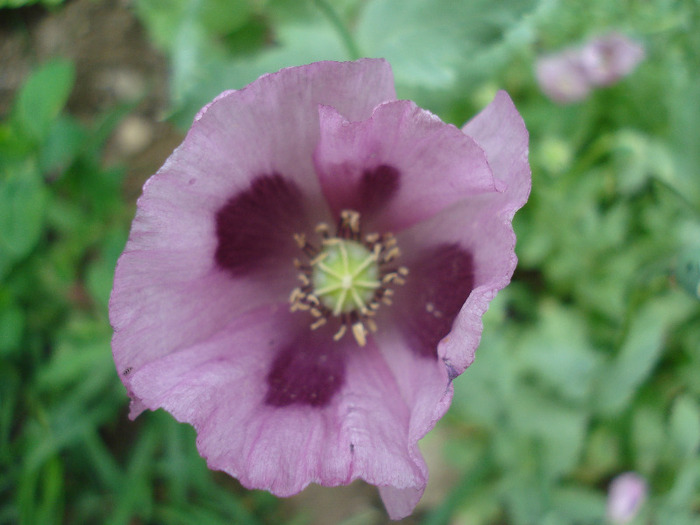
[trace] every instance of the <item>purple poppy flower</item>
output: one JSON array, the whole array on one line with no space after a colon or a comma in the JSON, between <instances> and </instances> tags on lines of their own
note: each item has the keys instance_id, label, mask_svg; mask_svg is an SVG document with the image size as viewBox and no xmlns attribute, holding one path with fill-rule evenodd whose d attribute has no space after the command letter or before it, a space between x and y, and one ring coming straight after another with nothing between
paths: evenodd
<instances>
[{"instance_id":1,"label":"purple poppy flower","mask_svg":"<svg viewBox=\"0 0 700 525\"><path fill-rule=\"evenodd\" d=\"M591 40L582 46L566 49L558 53L542 57L537 61L536 68L537 79L543 92L555 102L568 103L582 100L587 97L593 87L610 85L632 72L644 56L644 49L640 44L620 34L612 33Z\"/></svg>"},{"instance_id":2,"label":"purple poppy flower","mask_svg":"<svg viewBox=\"0 0 700 525\"><path fill-rule=\"evenodd\" d=\"M311 482L328 486L343 485L359 478L377 486L392 519L409 515L423 493L428 473L417 443L447 411L453 393L451 381L471 364L481 334L483 314L495 293L509 282L516 263L511 219L529 195L528 135L522 120L505 91L460 131L409 101L396 100L391 69L385 61L367 59L348 63L322 62L265 75L242 90L224 92L198 114L185 140L144 187L126 248L118 263L110 305L115 363L132 400L131 418L145 410L163 408L198 430L197 448L211 467L237 477L245 487L266 489L279 496L295 495Z\"/></svg>"},{"instance_id":3,"label":"purple poppy flower","mask_svg":"<svg viewBox=\"0 0 700 525\"><path fill-rule=\"evenodd\" d=\"M647 491L646 481L637 474L633 472L627 472L616 477L611 483L609 489L607 509L607 516L610 521L617 525L623 525L629 523L636 516L646 497Z\"/></svg>"}]
</instances>

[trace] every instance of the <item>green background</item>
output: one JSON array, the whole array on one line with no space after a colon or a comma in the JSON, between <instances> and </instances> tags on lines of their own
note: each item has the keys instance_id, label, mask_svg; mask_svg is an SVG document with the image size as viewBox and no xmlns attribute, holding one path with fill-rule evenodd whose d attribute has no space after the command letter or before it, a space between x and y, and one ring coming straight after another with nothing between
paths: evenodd
<instances>
[{"instance_id":1,"label":"green background","mask_svg":"<svg viewBox=\"0 0 700 525\"><path fill-rule=\"evenodd\" d=\"M386 56L394 69L399 97L410 99L459 126L487 104L498 88L509 91L530 131L533 190L528 204L515 217L520 262L512 283L491 305L475 364L456 381L453 407L422 444L432 473L425 499L405 524L532 525L604 524L607 485L620 472L635 470L649 482L649 498L634 524L700 524L700 31L700 3L696 0L470 0L301 0L136 0L130 3L77 1L30 4L20 1L0 2L1 34L29 41L47 23L64 24L76 10L117 9L140 33L133 45L164 63L159 110L143 109L160 85L147 81L139 92L91 104L81 81L92 65L58 47L29 54L3 107L0 135L0 523L227 524L384 523L387 519L375 491L358 483L347 489L313 489L288 501L245 488L223 474L208 471L195 449L195 431L160 411L127 420L127 397L112 364L107 306L115 262L124 245L140 184L165 158L182 137L197 110L222 90L242 87L265 72L318 60ZM535 82L534 65L539 56L614 30L632 37L644 45L647 57L631 75L575 104L558 106L544 96ZM156 123L167 147L149 148L148 162L114 147L115 139L132 123ZM112 39L130 39L115 26Z\"/></svg>"}]
</instances>

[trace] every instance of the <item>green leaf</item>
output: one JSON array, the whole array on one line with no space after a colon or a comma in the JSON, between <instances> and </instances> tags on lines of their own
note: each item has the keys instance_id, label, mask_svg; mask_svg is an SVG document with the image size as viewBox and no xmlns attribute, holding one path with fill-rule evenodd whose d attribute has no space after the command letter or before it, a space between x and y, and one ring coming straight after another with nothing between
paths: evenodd
<instances>
[{"instance_id":1,"label":"green leaf","mask_svg":"<svg viewBox=\"0 0 700 525\"><path fill-rule=\"evenodd\" d=\"M700 407L695 399L688 395L681 395L674 401L670 418L670 434L682 457L688 458L697 453L700 446Z\"/></svg>"},{"instance_id":2,"label":"green leaf","mask_svg":"<svg viewBox=\"0 0 700 525\"><path fill-rule=\"evenodd\" d=\"M551 497L550 492L552 486L533 469L514 469L512 464L501 482L499 488L507 513L508 518L507 522L514 525L526 525L542 523Z\"/></svg>"},{"instance_id":3,"label":"green leaf","mask_svg":"<svg viewBox=\"0 0 700 525\"><path fill-rule=\"evenodd\" d=\"M679 255L674 273L677 281L691 296L700 299L700 247L693 247L685 250Z\"/></svg>"},{"instance_id":4,"label":"green leaf","mask_svg":"<svg viewBox=\"0 0 700 525\"><path fill-rule=\"evenodd\" d=\"M588 414L580 410L575 410L552 400L551 396L544 395L522 383L516 398L511 402L510 415L514 432L528 439L531 444L531 456L537 458L541 469L540 476L551 479L566 472L574 467L578 460L584 443Z\"/></svg>"},{"instance_id":5,"label":"green leaf","mask_svg":"<svg viewBox=\"0 0 700 525\"><path fill-rule=\"evenodd\" d=\"M39 239L43 229L45 207L48 195L36 166L32 162L26 161L8 166L4 174L0 174L0 231L0 259L7 257L10 261L20 259L30 252Z\"/></svg>"},{"instance_id":6,"label":"green leaf","mask_svg":"<svg viewBox=\"0 0 700 525\"><path fill-rule=\"evenodd\" d=\"M474 67L475 60L486 55L493 47L502 42L502 38L507 29L517 24L523 15L534 7L536 1L488 0L474 0L467 2L459 0L437 0L429 2L422 0L375 0L367 3L358 21L357 40L360 49L366 56L385 57L391 62L398 85L419 86L430 89L444 89L453 87L462 73ZM491 57L490 66L495 64Z\"/></svg>"},{"instance_id":7,"label":"green leaf","mask_svg":"<svg viewBox=\"0 0 700 525\"><path fill-rule=\"evenodd\" d=\"M595 524L600 522L600 518L605 514L606 500L605 494L585 488L570 486L557 488L552 495L552 505L558 512L562 518L555 522L557 525L564 524Z\"/></svg>"},{"instance_id":8,"label":"green leaf","mask_svg":"<svg viewBox=\"0 0 700 525\"><path fill-rule=\"evenodd\" d=\"M697 183L696 169L700 161L700 107L694 103L700 96L700 75L695 64L681 62L678 56L672 56L665 64L668 69L667 77L669 88L664 94L670 109L670 117L669 128L671 132L671 144L675 154L674 159L676 168L665 181L695 206L697 211L700 207L700 190Z\"/></svg>"},{"instance_id":9,"label":"green leaf","mask_svg":"<svg viewBox=\"0 0 700 525\"><path fill-rule=\"evenodd\" d=\"M103 485L116 492L124 482L121 470L111 452L96 431L91 432L86 432L83 439L84 450L92 468L91 470L97 475Z\"/></svg>"},{"instance_id":10,"label":"green leaf","mask_svg":"<svg viewBox=\"0 0 700 525\"><path fill-rule=\"evenodd\" d=\"M44 523L48 524L59 523L55 518L62 514L64 486L64 470L62 462L59 456L55 455L48 459L41 469L33 470L25 469L20 478L17 489L17 501L21 518L20 523Z\"/></svg>"},{"instance_id":11,"label":"green leaf","mask_svg":"<svg viewBox=\"0 0 700 525\"><path fill-rule=\"evenodd\" d=\"M668 449L668 438L665 430L666 426L665 415L660 408L643 405L635 410L632 421L632 443L637 465L642 472L652 472L657 466Z\"/></svg>"},{"instance_id":12,"label":"green leaf","mask_svg":"<svg viewBox=\"0 0 700 525\"><path fill-rule=\"evenodd\" d=\"M84 128L74 119L67 117L59 117L50 127L44 144L40 151L39 159L39 163L41 171L50 175L59 174L63 171L74 161L81 149L86 144L87 134Z\"/></svg>"},{"instance_id":13,"label":"green leaf","mask_svg":"<svg viewBox=\"0 0 700 525\"><path fill-rule=\"evenodd\" d=\"M21 395L20 384L20 375L8 362L0 368L0 395L2 402L0 405L0 465L6 464L12 457L12 452L13 433L19 414L16 413L19 400Z\"/></svg>"},{"instance_id":14,"label":"green leaf","mask_svg":"<svg viewBox=\"0 0 700 525\"><path fill-rule=\"evenodd\" d=\"M236 31L250 19L255 9L256 0L138 0L135 4L137 15L149 31L151 37L160 48L166 51L172 51L181 37L179 29L185 21L200 26L204 34L223 35Z\"/></svg>"},{"instance_id":15,"label":"green leaf","mask_svg":"<svg viewBox=\"0 0 700 525\"><path fill-rule=\"evenodd\" d=\"M490 459L487 455L478 459L474 464L470 465L468 469L464 474L458 484L456 484L448 496L428 514L422 522L423 525L440 525L449 523L457 508L466 501L473 500L475 493L478 493L481 486L485 483L485 478L491 466Z\"/></svg>"},{"instance_id":16,"label":"green leaf","mask_svg":"<svg viewBox=\"0 0 700 525\"><path fill-rule=\"evenodd\" d=\"M35 146L30 138L25 135L16 122L9 121L7 122L0 122L0 166L8 163L21 161L35 153Z\"/></svg>"},{"instance_id":17,"label":"green leaf","mask_svg":"<svg viewBox=\"0 0 700 525\"><path fill-rule=\"evenodd\" d=\"M587 336L587 328L580 315L572 309L565 308L553 302L545 302L540 311L540 323L533 329L525 333L519 345L518 351L515 356L523 370L541 380L545 386L551 387L565 398L577 402L585 401L590 394L592 382L599 369L600 360Z\"/></svg>"},{"instance_id":18,"label":"green leaf","mask_svg":"<svg viewBox=\"0 0 700 525\"><path fill-rule=\"evenodd\" d=\"M348 56L339 37L327 23L313 19L300 22L291 22L279 27L276 35L279 45L248 57L235 59L221 56L202 56L205 52L204 47L197 53L198 59L193 58L183 51L179 58L174 57L175 69L180 68L182 72L176 80L179 84L173 86L174 112L172 118L178 126L185 128L189 127L196 112L224 90L241 88L265 73L274 72L285 67L323 60L346 60Z\"/></svg>"},{"instance_id":19,"label":"green leaf","mask_svg":"<svg viewBox=\"0 0 700 525\"><path fill-rule=\"evenodd\" d=\"M18 8L22 7L29 6L39 3L48 6L55 6L61 4L65 0L0 0L0 8Z\"/></svg>"},{"instance_id":20,"label":"green leaf","mask_svg":"<svg viewBox=\"0 0 700 525\"><path fill-rule=\"evenodd\" d=\"M631 400L640 385L647 379L660 357L663 350L666 335L671 326L688 313L688 304L677 294L654 299L645 304L632 320L625 340L617 356L601 373L594 398L597 411L606 416L612 416L623 410Z\"/></svg>"},{"instance_id":21,"label":"green leaf","mask_svg":"<svg viewBox=\"0 0 700 525\"><path fill-rule=\"evenodd\" d=\"M15 105L15 117L20 126L35 139L41 141L48 133L51 125L66 104L75 80L75 70L73 65L70 61L62 60L54 60L35 70L23 85L17 97Z\"/></svg>"},{"instance_id":22,"label":"green leaf","mask_svg":"<svg viewBox=\"0 0 700 525\"><path fill-rule=\"evenodd\" d=\"M686 460L678 470L671 490L666 494L664 499L665 507L684 513L692 506L692 500L697 499L698 491L700 487L700 457L694 457L694 458ZM659 523L682 523L679 521L665 521Z\"/></svg>"},{"instance_id":23,"label":"green leaf","mask_svg":"<svg viewBox=\"0 0 700 525\"><path fill-rule=\"evenodd\" d=\"M671 153L663 143L637 131L627 129L617 132L613 137L613 146L612 151L614 156L616 172L616 181L619 191L624 194L629 194L639 191L647 181L648 177L656 177L662 180L670 180L673 176L673 161Z\"/></svg>"},{"instance_id":24,"label":"green leaf","mask_svg":"<svg viewBox=\"0 0 700 525\"><path fill-rule=\"evenodd\" d=\"M504 331L493 329L485 332L474 362L463 375L454 382L455 391L452 410L457 412L468 419L495 429L501 425L509 406L510 401L517 395L516 370L514 360L510 358L509 351L514 345L515 337L506 337Z\"/></svg>"},{"instance_id":25,"label":"green leaf","mask_svg":"<svg viewBox=\"0 0 700 525\"><path fill-rule=\"evenodd\" d=\"M249 19L253 12L255 0L207 0L202 3L200 15L203 25L209 33L218 34L226 34L234 31L239 28Z\"/></svg>"},{"instance_id":26,"label":"green leaf","mask_svg":"<svg viewBox=\"0 0 700 525\"><path fill-rule=\"evenodd\" d=\"M620 441L617 434L606 426L602 425L598 425L588 432L586 440L586 449L582 468L585 469L588 476L601 478L610 473L615 471L619 467L620 447Z\"/></svg>"},{"instance_id":27,"label":"green leaf","mask_svg":"<svg viewBox=\"0 0 700 525\"><path fill-rule=\"evenodd\" d=\"M25 315L23 311L7 297L0 297L0 357L6 357L18 353L21 340L24 329L25 319Z\"/></svg>"},{"instance_id":28,"label":"green leaf","mask_svg":"<svg viewBox=\"0 0 700 525\"><path fill-rule=\"evenodd\" d=\"M81 383L86 384L84 378L114 373L113 365L109 351L110 336L106 334L92 341L74 341L63 339L59 344L54 353L50 362L43 367L37 378L37 389L47 392L68 389L72 384Z\"/></svg>"},{"instance_id":29,"label":"green leaf","mask_svg":"<svg viewBox=\"0 0 700 525\"><path fill-rule=\"evenodd\" d=\"M116 495L116 503L109 520L105 522L110 525L126 525L138 518L143 518L139 521L151 522L150 517L154 501L152 494L153 486L152 473L155 463L154 459L159 439L157 428L153 425L149 425L144 432L140 433L139 438L131 450L131 455L128 466L124 475L124 482Z\"/></svg>"}]
</instances>

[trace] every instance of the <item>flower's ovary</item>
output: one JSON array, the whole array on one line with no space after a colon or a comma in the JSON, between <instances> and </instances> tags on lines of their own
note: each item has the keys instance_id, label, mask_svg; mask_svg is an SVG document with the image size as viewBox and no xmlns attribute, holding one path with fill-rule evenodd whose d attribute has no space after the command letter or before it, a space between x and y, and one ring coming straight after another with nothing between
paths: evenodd
<instances>
[{"instance_id":1,"label":"flower's ovary","mask_svg":"<svg viewBox=\"0 0 700 525\"><path fill-rule=\"evenodd\" d=\"M362 238L360 224L360 214L351 210L344 210L340 215L335 236L331 235L327 224L321 223L316 226L315 233L321 237L320 247L311 244L303 234L294 234L295 241L309 261L294 260L301 286L294 289L289 298L291 311L309 311L314 319L310 326L313 331L323 326L332 318L337 319L340 326L332 339L339 340L350 330L359 346L365 346L369 332L376 332L378 324L372 319L381 304L390 305L393 285L403 285L408 271L405 267L386 266L401 255L396 240L392 234L371 233Z\"/></svg>"}]
</instances>

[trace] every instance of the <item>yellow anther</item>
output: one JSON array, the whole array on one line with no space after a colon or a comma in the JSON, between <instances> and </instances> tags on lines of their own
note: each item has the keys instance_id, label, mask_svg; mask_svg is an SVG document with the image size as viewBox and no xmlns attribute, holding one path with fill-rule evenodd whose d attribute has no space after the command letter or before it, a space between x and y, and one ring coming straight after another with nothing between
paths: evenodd
<instances>
[{"instance_id":1,"label":"yellow anther","mask_svg":"<svg viewBox=\"0 0 700 525\"><path fill-rule=\"evenodd\" d=\"M332 338L336 341L342 339L347 332L351 332L356 343L360 346L366 346L368 333L377 332L377 325L373 317L382 304L390 305L393 292L391 286L404 284L408 271L405 267L387 268L385 264L401 256L394 235L373 233L361 236L360 214L352 210L342 210L335 235L331 235L327 224L321 223L316 226L317 244L310 242L304 234L295 234L293 239L306 256L305 260L294 259L294 266L299 269L298 277L302 285L293 289L289 298L291 311L303 310L309 311L313 320L309 325L313 331L333 321L338 328Z\"/></svg>"},{"instance_id":2,"label":"yellow anther","mask_svg":"<svg viewBox=\"0 0 700 525\"><path fill-rule=\"evenodd\" d=\"M354 337L358 344L358 345L362 347L366 345L366 334L364 326L361 322L357 322L352 325L352 332Z\"/></svg>"}]
</instances>

